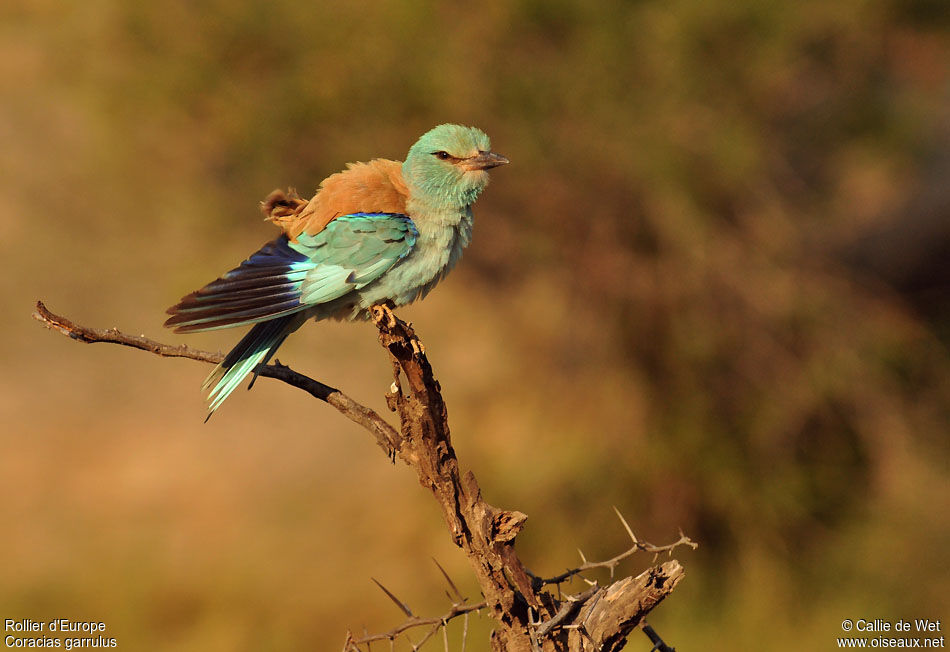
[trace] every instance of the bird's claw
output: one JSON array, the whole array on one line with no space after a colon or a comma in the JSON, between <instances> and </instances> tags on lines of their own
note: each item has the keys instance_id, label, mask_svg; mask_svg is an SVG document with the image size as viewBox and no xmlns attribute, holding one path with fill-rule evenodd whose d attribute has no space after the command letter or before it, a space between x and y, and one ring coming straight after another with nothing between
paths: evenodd
<instances>
[{"instance_id":1,"label":"bird's claw","mask_svg":"<svg viewBox=\"0 0 950 652\"><path fill-rule=\"evenodd\" d=\"M395 327L396 323L396 318L392 310L392 306L389 301L385 303L371 306L370 310L371 316L376 326L378 327L385 321L385 325L389 328Z\"/></svg>"}]
</instances>

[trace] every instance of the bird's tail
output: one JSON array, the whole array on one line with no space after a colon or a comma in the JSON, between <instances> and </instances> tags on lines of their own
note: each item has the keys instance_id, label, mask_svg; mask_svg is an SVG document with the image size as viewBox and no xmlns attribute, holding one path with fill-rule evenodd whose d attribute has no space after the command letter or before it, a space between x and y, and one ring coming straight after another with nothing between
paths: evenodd
<instances>
[{"instance_id":1,"label":"bird's tail","mask_svg":"<svg viewBox=\"0 0 950 652\"><path fill-rule=\"evenodd\" d=\"M256 324L227 355L223 361L212 371L203 383L202 389L210 391L207 398L209 404L208 419L242 381L249 374L259 365L267 364L283 341L305 321L305 317L300 313L280 317ZM252 386L256 377L256 373L248 388Z\"/></svg>"}]
</instances>

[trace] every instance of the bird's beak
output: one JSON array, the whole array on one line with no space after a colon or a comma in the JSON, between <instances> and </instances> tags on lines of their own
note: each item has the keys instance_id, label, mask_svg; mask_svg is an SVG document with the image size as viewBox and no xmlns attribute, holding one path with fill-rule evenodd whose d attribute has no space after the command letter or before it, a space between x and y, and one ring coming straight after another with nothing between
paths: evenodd
<instances>
[{"instance_id":1,"label":"bird's beak","mask_svg":"<svg viewBox=\"0 0 950 652\"><path fill-rule=\"evenodd\" d=\"M461 161L459 164L462 168L469 171L480 170L484 170L510 163L507 158L499 154L492 152L479 152L479 154Z\"/></svg>"}]
</instances>

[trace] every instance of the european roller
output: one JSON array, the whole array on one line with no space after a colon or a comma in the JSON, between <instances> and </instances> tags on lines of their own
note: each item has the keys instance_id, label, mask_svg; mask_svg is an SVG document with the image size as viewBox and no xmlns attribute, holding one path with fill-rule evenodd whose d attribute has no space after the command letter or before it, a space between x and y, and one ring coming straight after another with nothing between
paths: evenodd
<instances>
[{"instance_id":1,"label":"european roller","mask_svg":"<svg viewBox=\"0 0 950 652\"><path fill-rule=\"evenodd\" d=\"M347 169L325 179L309 202L277 190L261 204L266 217L282 229L282 234L246 259L241 265L185 297L167 311L171 316L164 324L178 332L196 332L249 325L254 325L205 380L210 416L258 365L266 364L289 335L310 319L366 319L372 306L379 304L404 305L425 297L456 264L471 238L473 219L472 206L487 185L489 169L509 162L506 158L491 151L489 137L477 128L443 123L424 134L410 149L404 162L382 159L347 165Z\"/></svg>"}]
</instances>

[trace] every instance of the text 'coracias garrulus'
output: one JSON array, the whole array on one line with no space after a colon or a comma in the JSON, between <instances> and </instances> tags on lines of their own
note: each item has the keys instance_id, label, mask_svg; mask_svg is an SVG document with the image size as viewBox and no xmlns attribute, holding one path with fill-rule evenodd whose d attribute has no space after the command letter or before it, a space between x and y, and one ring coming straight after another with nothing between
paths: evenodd
<instances>
[{"instance_id":1,"label":"text 'coracias garrulus'","mask_svg":"<svg viewBox=\"0 0 950 652\"><path fill-rule=\"evenodd\" d=\"M506 158L490 151L489 137L477 128L446 124L431 129L411 147L404 163L382 159L348 165L346 170L326 178L310 202L275 190L262 205L265 215L283 230L283 234L257 251L236 268L183 299L167 311L172 316L164 323L178 332L194 332L249 325L255 325L206 379L210 416L250 372L269 361L287 336L309 319L365 319L371 306L388 302L398 307L423 297L454 267L470 240L473 216L471 207L488 182L487 170L509 162Z\"/></svg>"}]
</instances>

